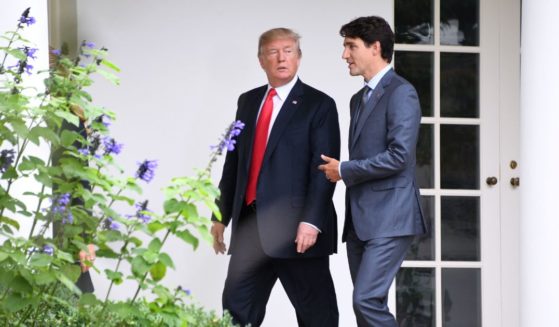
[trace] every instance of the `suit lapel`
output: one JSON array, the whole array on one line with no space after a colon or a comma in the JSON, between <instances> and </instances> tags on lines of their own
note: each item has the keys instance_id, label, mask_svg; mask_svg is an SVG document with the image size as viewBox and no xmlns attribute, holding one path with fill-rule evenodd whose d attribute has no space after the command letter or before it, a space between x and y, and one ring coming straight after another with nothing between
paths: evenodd
<instances>
[{"instance_id":1,"label":"suit lapel","mask_svg":"<svg viewBox=\"0 0 559 327\"><path fill-rule=\"evenodd\" d=\"M245 122L245 128L243 132L246 141L244 143L243 149L241 153L242 157L240 161L244 163L246 175L250 167L252 152L254 141L254 137L256 126L257 119L261 103L265 95L267 90L267 86L262 86L256 90L253 95L247 98L247 102L244 106L246 109L244 118L243 122Z\"/></svg>"},{"instance_id":2,"label":"suit lapel","mask_svg":"<svg viewBox=\"0 0 559 327\"><path fill-rule=\"evenodd\" d=\"M355 146L357 140L368 118L372 113L385 92L385 88L389 85L394 75L394 72L391 68L383 77L380 81L377 86L374 90L369 100L361 111L360 116L358 118L357 125L355 129L355 134L352 139L352 147ZM360 96L362 96L363 91L359 92ZM361 97L357 98L361 100ZM356 112L356 110L353 111Z\"/></svg>"},{"instance_id":3,"label":"suit lapel","mask_svg":"<svg viewBox=\"0 0 559 327\"><path fill-rule=\"evenodd\" d=\"M303 93L303 86L302 81L298 80L285 100L271 130L263 159L263 163L266 162L273 152L285 129L291 119L299 106L301 105Z\"/></svg>"}]
</instances>

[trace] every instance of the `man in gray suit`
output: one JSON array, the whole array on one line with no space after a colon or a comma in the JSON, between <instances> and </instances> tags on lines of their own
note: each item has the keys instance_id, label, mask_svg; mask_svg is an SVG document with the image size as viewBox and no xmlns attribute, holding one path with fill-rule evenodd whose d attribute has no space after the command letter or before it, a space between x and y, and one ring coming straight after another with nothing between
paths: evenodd
<instances>
[{"instance_id":1,"label":"man in gray suit","mask_svg":"<svg viewBox=\"0 0 559 327\"><path fill-rule=\"evenodd\" d=\"M354 286L353 299L354 312L359 326L390 327L397 326L397 322L387 307L387 299L389 288L415 235L423 234L427 230L420 205L420 194L415 182L416 148L421 116L417 93L412 85L394 72L390 65L393 51L394 35L389 25L383 18L373 16L355 19L341 28L340 33L344 40L343 58L349 65L350 75L364 77L365 86L350 99L349 161L340 162L327 156L321 156L325 163L319 166L329 181L334 182L341 180L346 184L346 208L345 223L342 240L346 242L350 272Z\"/></svg>"}]
</instances>

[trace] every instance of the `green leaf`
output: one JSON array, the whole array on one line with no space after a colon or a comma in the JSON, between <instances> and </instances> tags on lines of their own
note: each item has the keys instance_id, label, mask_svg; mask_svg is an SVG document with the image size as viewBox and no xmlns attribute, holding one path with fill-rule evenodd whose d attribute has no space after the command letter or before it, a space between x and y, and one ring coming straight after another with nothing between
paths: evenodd
<instances>
[{"instance_id":1,"label":"green leaf","mask_svg":"<svg viewBox=\"0 0 559 327\"><path fill-rule=\"evenodd\" d=\"M24 278L23 277L18 275L9 284L12 290L16 292L23 293L30 293L34 290L33 289L32 285Z\"/></svg>"},{"instance_id":2,"label":"green leaf","mask_svg":"<svg viewBox=\"0 0 559 327\"><path fill-rule=\"evenodd\" d=\"M150 222L147 226L148 226L148 229L152 234L155 233L160 230L164 229L167 226L157 221L152 221L154 222Z\"/></svg>"},{"instance_id":3,"label":"green leaf","mask_svg":"<svg viewBox=\"0 0 559 327\"><path fill-rule=\"evenodd\" d=\"M97 72L108 80L115 85L119 85L120 83L120 79L114 75L106 71L102 70L98 70Z\"/></svg>"},{"instance_id":4,"label":"green leaf","mask_svg":"<svg viewBox=\"0 0 559 327\"><path fill-rule=\"evenodd\" d=\"M174 263L171 257L166 253L160 253L159 256L159 262L163 263L164 265L173 269L175 269Z\"/></svg>"},{"instance_id":5,"label":"green leaf","mask_svg":"<svg viewBox=\"0 0 559 327\"><path fill-rule=\"evenodd\" d=\"M2 302L2 306L6 311L11 312L16 312L21 310L33 302L33 297L24 297L21 295L17 293L10 293Z\"/></svg>"},{"instance_id":6,"label":"green leaf","mask_svg":"<svg viewBox=\"0 0 559 327\"><path fill-rule=\"evenodd\" d=\"M60 140L62 145L66 147L69 147L78 139L83 137L78 133L73 131L66 130L63 130L61 134L61 138Z\"/></svg>"},{"instance_id":7,"label":"green leaf","mask_svg":"<svg viewBox=\"0 0 559 327\"><path fill-rule=\"evenodd\" d=\"M55 111L54 114L59 117L64 119L77 127L79 127L79 117L76 115L67 111L57 110L59 111Z\"/></svg>"},{"instance_id":8,"label":"green leaf","mask_svg":"<svg viewBox=\"0 0 559 327\"><path fill-rule=\"evenodd\" d=\"M60 250L56 251L55 250L56 256L57 258L64 261L71 263L72 263L75 261L72 255L64 251Z\"/></svg>"},{"instance_id":9,"label":"green leaf","mask_svg":"<svg viewBox=\"0 0 559 327\"><path fill-rule=\"evenodd\" d=\"M22 61L26 60L27 56L22 50L18 49L11 49L7 48L5 51L12 56L21 61Z\"/></svg>"},{"instance_id":10,"label":"green leaf","mask_svg":"<svg viewBox=\"0 0 559 327\"><path fill-rule=\"evenodd\" d=\"M75 283L78 279L81 273L81 269L79 265L75 264L67 264L67 265L62 266L61 273L73 283Z\"/></svg>"},{"instance_id":11,"label":"green leaf","mask_svg":"<svg viewBox=\"0 0 559 327\"><path fill-rule=\"evenodd\" d=\"M40 137L49 141L54 144L58 144L59 142L59 138L53 130L47 127L36 126L29 131L29 136L33 135L37 137L37 138Z\"/></svg>"},{"instance_id":12,"label":"green leaf","mask_svg":"<svg viewBox=\"0 0 559 327\"><path fill-rule=\"evenodd\" d=\"M7 259L8 257L9 259L9 255L7 253L1 252L0 253L0 262L1 262Z\"/></svg>"},{"instance_id":13,"label":"green leaf","mask_svg":"<svg viewBox=\"0 0 559 327\"><path fill-rule=\"evenodd\" d=\"M159 262L157 262L150 270L150 274L152 279L157 282L164 278L164 277L166 273L166 267L163 263Z\"/></svg>"},{"instance_id":14,"label":"green leaf","mask_svg":"<svg viewBox=\"0 0 559 327\"><path fill-rule=\"evenodd\" d=\"M196 250L198 246L199 242L197 238L188 230L184 230L182 231L178 231L175 233L176 235L177 236L187 243L192 245L194 250Z\"/></svg>"},{"instance_id":15,"label":"green leaf","mask_svg":"<svg viewBox=\"0 0 559 327\"><path fill-rule=\"evenodd\" d=\"M132 272L137 276L142 276L149 271L150 267L150 265L140 256L135 256L131 263L132 267Z\"/></svg>"},{"instance_id":16,"label":"green leaf","mask_svg":"<svg viewBox=\"0 0 559 327\"><path fill-rule=\"evenodd\" d=\"M54 273L49 271L39 271L38 273L34 275L34 279L37 284L40 285L45 285L50 284L56 281L56 277Z\"/></svg>"},{"instance_id":17,"label":"green leaf","mask_svg":"<svg viewBox=\"0 0 559 327\"><path fill-rule=\"evenodd\" d=\"M47 267L51 263L53 258L49 255L41 253L36 253L31 256L29 263L31 267L36 267L34 268L43 267Z\"/></svg>"},{"instance_id":18,"label":"green leaf","mask_svg":"<svg viewBox=\"0 0 559 327\"><path fill-rule=\"evenodd\" d=\"M104 58L101 62L101 64L117 72L119 72L121 71L119 67L116 66L116 65L109 61L105 59Z\"/></svg>"},{"instance_id":19,"label":"green leaf","mask_svg":"<svg viewBox=\"0 0 559 327\"><path fill-rule=\"evenodd\" d=\"M18 222L17 221L7 217L3 216L1 217L0 218L0 222L6 224L10 225L11 226L18 230L20 229L20 226ZM1 259L0 261L2 261Z\"/></svg>"},{"instance_id":20,"label":"green leaf","mask_svg":"<svg viewBox=\"0 0 559 327\"><path fill-rule=\"evenodd\" d=\"M174 212L178 212L180 209L180 202L175 199L170 199L164 202L164 210L166 214L169 214Z\"/></svg>"},{"instance_id":21,"label":"green leaf","mask_svg":"<svg viewBox=\"0 0 559 327\"><path fill-rule=\"evenodd\" d=\"M158 261L158 253L154 252L148 250L142 254L142 256L145 260L147 263L152 264Z\"/></svg>"},{"instance_id":22,"label":"green leaf","mask_svg":"<svg viewBox=\"0 0 559 327\"><path fill-rule=\"evenodd\" d=\"M123 274L120 272L114 271L107 269L105 269L105 273L108 279L114 282L116 285L120 285L123 281Z\"/></svg>"},{"instance_id":23,"label":"green leaf","mask_svg":"<svg viewBox=\"0 0 559 327\"><path fill-rule=\"evenodd\" d=\"M162 246L162 244L160 240L156 237L149 243L148 248L151 251L155 253L158 253L160 250Z\"/></svg>"},{"instance_id":24,"label":"green leaf","mask_svg":"<svg viewBox=\"0 0 559 327\"><path fill-rule=\"evenodd\" d=\"M94 306L102 303L96 298L96 296L92 293L86 293L82 294L78 302L80 306Z\"/></svg>"},{"instance_id":25,"label":"green leaf","mask_svg":"<svg viewBox=\"0 0 559 327\"><path fill-rule=\"evenodd\" d=\"M130 243L134 244L137 248L138 247L142 245L142 241L139 238L135 237L130 237L129 239Z\"/></svg>"},{"instance_id":26,"label":"green leaf","mask_svg":"<svg viewBox=\"0 0 559 327\"><path fill-rule=\"evenodd\" d=\"M83 294L82 293L79 288L75 285L75 281L73 281L63 274L57 274L57 276L56 276L59 281L71 291L75 294L79 295Z\"/></svg>"},{"instance_id":27,"label":"green leaf","mask_svg":"<svg viewBox=\"0 0 559 327\"><path fill-rule=\"evenodd\" d=\"M17 135L23 138L26 138L28 133L28 129L25 123L21 121L11 121L11 124L14 131Z\"/></svg>"}]
</instances>

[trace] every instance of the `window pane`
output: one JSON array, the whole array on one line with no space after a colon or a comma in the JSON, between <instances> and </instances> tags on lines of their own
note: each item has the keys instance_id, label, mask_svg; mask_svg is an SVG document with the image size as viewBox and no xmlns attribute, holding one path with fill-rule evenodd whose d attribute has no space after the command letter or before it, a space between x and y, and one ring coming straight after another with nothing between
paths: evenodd
<instances>
[{"instance_id":1,"label":"window pane","mask_svg":"<svg viewBox=\"0 0 559 327\"><path fill-rule=\"evenodd\" d=\"M479 118L479 54L471 53L441 53L441 79L440 83L441 97L441 116L446 117L475 118Z\"/></svg>"},{"instance_id":2,"label":"window pane","mask_svg":"<svg viewBox=\"0 0 559 327\"><path fill-rule=\"evenodd\" d=\"M434 56L432 52L395 51L395 71L409 81L417 90L423 116L433 117L433 102L434 70L433 66L434 60Z\"/></svg>"},{"instance_id":3,"label":"window pane","mask_svg":"<svg viewBox=\"0 0 559 327\"><path fill-rule=\"evenodd\" d=\"M434 217L435 213L434 209L435 203L435 198L432 196L421 196L421 203L425 219L427 223L428 230L427 234L416 237L411 245L406 257L405 260L435 260L434 227Z\"/></svg>"},{"instance_id":4,"label":"window pane","mask_svg":"<svg viewBox=\"0 0 559 327\"><path fill-rule=\"evenodd\" d=\"M480 261L480 208L479 197L451 197L447 196L441 198L441 254L442 260L453 261Z\"/></svg>"},{"instance_id":5,"label":"window pane","mask_svg":"<svg viewBox=\"0 0 559 327\"><path fill-rule=\"evenodd\" d=\"M434 188L434 140L433 125L427 124L422 124L420 128L416 156L416 177L419 188Z\"/></svg>"},{"instance_id":6,"label":"window pane","mask_svg":"<svg viewBox=\"0 0 559 327\"><path fill-rule=\"evenodd\" d=\"M396 43L427 44L434 44L433 29L434 23L433 14L433 0L395 0L395 39Z\"/></svg>"},{"instance_id":7,"label":"window pane","mask_svg":"<svg viewBox=\"0 0 559 327\"><path fill-rule=\"evenodd\" d=\"M443 327L481 327L481 273L479 268L443 268L442 271L443 323Z\"/></svg>"},{"instance_id":8,"label":"window pane","mask_svg":"<svg viewBox=\"0 0 559 327\"><path fill-rule=\"evenodd\" d=\"M441 0L440 41L442 45L454 45L475 46L479 45L479 0Z\"/></svg>"},{"instance_id":9,"label":"window pane","mask_svg":"<svg viewBox=\"0 0 559 327\"><path fill-rule=\"evenodd\" d=\"M479 126L473 125L441 125L440 129L441 141L441 187L444 189L479 189Z\"/></svg>"},{"instance_id":10,"label":"window pane","mask_svg":"<svg viewBox=\"0 0 559 327\"><path fill-rule=\"evenodd\" d=\"M396 306L397 312L396 317L400 327L435 327L435 272L433 268L401 268L398 273L396 279L396 294L397 302Z\"/></svg>"}]
</instances>

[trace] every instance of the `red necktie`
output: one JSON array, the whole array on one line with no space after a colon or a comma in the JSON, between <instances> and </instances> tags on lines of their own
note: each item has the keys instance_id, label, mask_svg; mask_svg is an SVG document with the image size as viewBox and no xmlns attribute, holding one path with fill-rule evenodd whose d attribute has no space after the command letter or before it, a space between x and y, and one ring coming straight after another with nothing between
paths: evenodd
<instances>
[{"instance_id":1,"label":"red necktie","mask_svg":"<svg viewBox=\"0 0 559 327\"><path fill-rule=\"evenodd\" d=\"M269 126L270 124L273 108L273 97L277 94L275 89L271 88L269 91L260 113L256 126L253 148L246 194L246 203L249 204L256 200L256 194L257 182L265 151L267 142Z\"/></svg>"}]
</instances>

